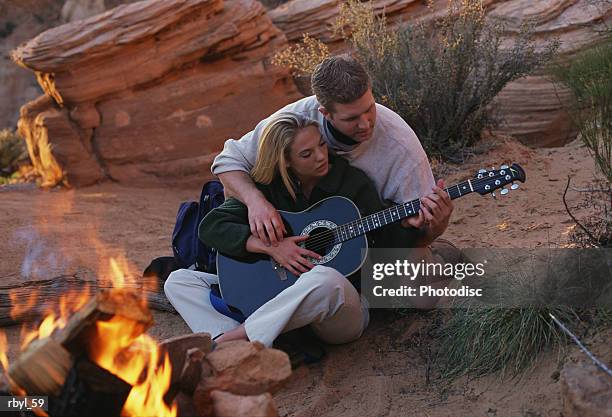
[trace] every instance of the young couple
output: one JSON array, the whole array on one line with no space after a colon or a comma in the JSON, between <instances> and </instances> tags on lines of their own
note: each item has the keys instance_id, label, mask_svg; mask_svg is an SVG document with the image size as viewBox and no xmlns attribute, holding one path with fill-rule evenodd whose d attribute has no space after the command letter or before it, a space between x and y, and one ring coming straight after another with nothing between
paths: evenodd
<instances>
[{"instance_id":1,"label":"young couple","mask_svg":"<svg viewBox=\"0 0 612 417\"><path fill-rule=\"evenodd\" d=\"M241 339L260 342L269 347L281 333L309 325L317 336L327 343L345 343L358 339L369 323L368 303L359 293L359 274L346 278L334 269L320 265L314 266L310 260L321 256L297 245L306 237L287 236L279 211L301 211L327 197L339 195L352 199L363 216L382 210L386 204L406 202L421 196L421 209L418 215L368 234L369 244L374 247L422 248L422 259L429 262L455 262L461 255L452 245L437 239L447 228L453 206L441 180L435 183L427 157L414 132L397 114L374 101L369 77L361 64L346 54L325 59L311 76L314 95L288 105L264 121L238 141L229 139L211 168L222 182L229 197L223 205L209 213L200 225L200 239L228 256L239 257L252 253L268 254L287 270L300 276L296 283L259 308L241 324L215 310L210 301L211 285L219 283L216 275L184 269L173 272L163 288L169 300L194 332L209 332L219 342ZM426 299L417 301L416 307L430 307L435 300Z\"/></svg>"}]
</instances>

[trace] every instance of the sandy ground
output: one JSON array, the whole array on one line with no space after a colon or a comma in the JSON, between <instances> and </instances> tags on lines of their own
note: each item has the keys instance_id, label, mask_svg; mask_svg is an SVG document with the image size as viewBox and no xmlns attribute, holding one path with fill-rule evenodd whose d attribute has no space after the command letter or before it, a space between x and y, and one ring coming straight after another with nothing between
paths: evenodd
<instances>
[{"instance_id":1,"label":"sandy ground","mask_svg":"<svg viewBox=\"0 0 612 417\"><path fill-rule=\"evenodd\" d=\"M428 367L423 354L424 344L433 342L422 337L431 315L420 313L401 318L387 312L375 311L369 328L359 341L344 346L330 346L325 360L318 364L298 368L287 385L276 396L281 415L296 416L401 416L410 415L428 417L459 416L561 416L563 406L560 394L558 352L545 353L535 367L520 378L502 380L496 375L475 380L461 379L448 386L427 380ZM43 191L27 185L0 188L0 226L1 238L0 285L31 279L73 274L90 280L106 274L108 257L123 255L129 260L131 271L137 275L157 256L171 255L170 238L177 208L181 201L198 198L199 189L136 189L113 184L103 184L83 189ZM518 190L496 200L475 195L455 201L455 210L446 237L461 247L510 247L525 248L566 246L573 223L566 213L561 199L568 174L573 176L572 186L585 187L593 178L594 166L585 149L576 142L562 148L530 149L508 139L494 149L473 158L459 169L451 169L447 185L470 177L478 168L516 161L527 171L527 182ZM156 323L149 333L159 340L190 331L180 317L169 313L154 312ZM610 362L609 331L589 341L594 349ZM5 329L9 338L9 360L14 360L18 352L19 326ZM576 203L579 197L577 192L569 192L569 201ZM575 348L570 347L569 355L576 355Z\"/></svg>"}]
</instances>

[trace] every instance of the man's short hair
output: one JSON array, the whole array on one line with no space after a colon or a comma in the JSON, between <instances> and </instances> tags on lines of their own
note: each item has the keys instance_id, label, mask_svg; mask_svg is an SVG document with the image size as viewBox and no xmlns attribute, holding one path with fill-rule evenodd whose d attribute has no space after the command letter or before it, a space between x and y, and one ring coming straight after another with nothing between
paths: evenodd
<instances>
[{"instance_id":1,"label":"man's short hair","mask_svg":"<svg viewBox=\"0 0 612 417\"><path fill-rule=\"evenodd\" d=\"M319 104L326 108L329 112L333 112L335 103L345 104L353 102L365 94L367 90L371 85L371 80L364 67L354 58L347 54L343 54L329 57L322 61L315 69L311 77L311 81L312 89L317 98Z\"/></svg>"}]
</instances>

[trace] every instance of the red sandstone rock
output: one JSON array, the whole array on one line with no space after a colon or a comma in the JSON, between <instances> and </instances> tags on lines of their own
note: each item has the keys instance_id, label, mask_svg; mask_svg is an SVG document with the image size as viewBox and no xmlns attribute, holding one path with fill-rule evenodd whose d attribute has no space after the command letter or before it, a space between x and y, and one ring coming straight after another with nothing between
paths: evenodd
<instances>
[{"instance_id":1,"label":"red sandstone rock","mask_svg":"<svg viewBox=\"0 0 612 417\"><path fill-rule=\"evenodd\" d=\"M270 56L287 45L285 37L271 22L260 3L254 0L151 0L121 6L90 18L66 24L46 31L14 51L13 58L17 63L36 72L38 81L47 95L64 108L75 133L66 138L66 130L47 129L47 139L52 146L79 138L83 143L92 143L91 150L84 149L79 159L97 161L107 177L129 184L181 184L187 186L199 184L210 174L209 165L227 138L241 136L261 119L297 97L295 86L286 71L269 64ZM72 184L84 185L97 181L100 175L83 177L80 171L76 174L73 159L56 159ZM37 116L33 114L21 123L30 143L36 142L31 123Z\"/></svg>"},{"instance_id":2,"label":"red sandstone rock","mask_svg":"<svg viewBox=\"0 0 612 417\"><path fill-rule=\"evenodd\" d=\"M564 417L612 417L612 378L601 370L591 363L567 363L564 367L561 374L561 388L564 405Z\"/></svg>"},{"instance_id":3,"label":"red sandstone rock","mask_svg":"<svg viewBox=\"0 0 612 417\"><path fill-rule=\"evenodd\" d=\"M267 393L259 395L246 396L236 395L222 391L213 391L211 395L213 402L214 413L215 417L232 417L239 416L262 417L278 417L278 412L271 395Z\"/></svg>"}]
</instances>

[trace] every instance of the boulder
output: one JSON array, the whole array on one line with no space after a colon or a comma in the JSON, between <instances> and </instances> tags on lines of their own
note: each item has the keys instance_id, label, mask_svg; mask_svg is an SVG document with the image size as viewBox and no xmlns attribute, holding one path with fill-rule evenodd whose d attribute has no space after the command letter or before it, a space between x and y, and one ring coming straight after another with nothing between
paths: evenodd
<instances>
[{"instance_id":1,"label":"boulder","mask_svg":"<svg viewBox=\"0 0 612 417\"><path fill-rule=\"evenodd\" d=\"M214 417L230 417L239 416L262 417L278 417L278 411L271 395L268 393L258 395L246 396L236 395L222 391L214 391L210 394L213 400Z\"/></svg>"},{"instance_id":2,"label":"boulder","mask_svg":"<svg viewBox=\"0 0 612 417\"><path fill-rule=\"evenodd\" d=\"M612 15L612 3L587 0L484 0L488 16L504 18L507 22L507 42L516 36L523 20L529 19L535 22L538 45L543 45L556 37L561 41L560 53L563 59L568 59L577 52L601 39L601 32L610 22ZM536 74L508 84L499 94L496 101L499 106L500 114L505 121L498 129L500 134L514 136L529 144L541 146L560 146L575 138L576 132L564 107L570 98L569 93L553 84L546 74ZM292 0L268 12L272 20L285 34L290 42L298 42L305 32L327 44L333 52L348 48L340 37L332 33L333 24L337 17L340 0ZM418 0L372 0L373 7L379 15L384 12L391 26L401 26L419 19L428 19L445 14L448 0L434 0L432 10L427 8L427 2Z\"/></svg>"},{"instance_id":3,"label":"boulder","mask_svg":"<svg viewBox=\"0 0 612 417\"><path fill-rule=\"evenodd\" d=\"M10 52L20 44L34 37L38 34L48 29L66 22L81 19L114 7L120 4L129 3L137 0L2 0L0 6L0 128L10 127L14 129L19 117L19 109L24 103L33 100L41 94L35 75L31 72L13 64L10 60Z\"/></svg>"},{"instance_id":4,"label":"boulder","mask_svg":"<svg viewBox=\"0 0 612 417\"><path fill-rule=\"evenodd\" d=\"M603 371L591 363L580 362L576 363L570 362L565 364L561 374L561 386L564 405L564 411L563 415L566 417L612 417L612 378Z\"/></svg>"},{"instance_id":5,"label":"boulder","mask_svg":"<svg viewBox=\"0 0 612 417\"><path fill-rule=\"evenodd\" d=\"M210 163L226 139L240 136L253 128L258 121L299 96L288 72L269 63L271 56L287 45L285 37L271 22L262 5L254 0L151 0L119 6L106 12L48 30L14 50L12 56L16 63L35 72L40 86L69 119L82 141L92 144L90 153L82 156L98 161L105 178L136 185L161 184L197 186L210 175ZM58 161L69 183L83 185L94 182L91 176L86 179L73 173L75 166ZM48 130L48 139L53 150L63 132ZM33 118L19 122L25 126ZM33 129L24 127L26 133Z\"/></svg>"}]
</instances>

